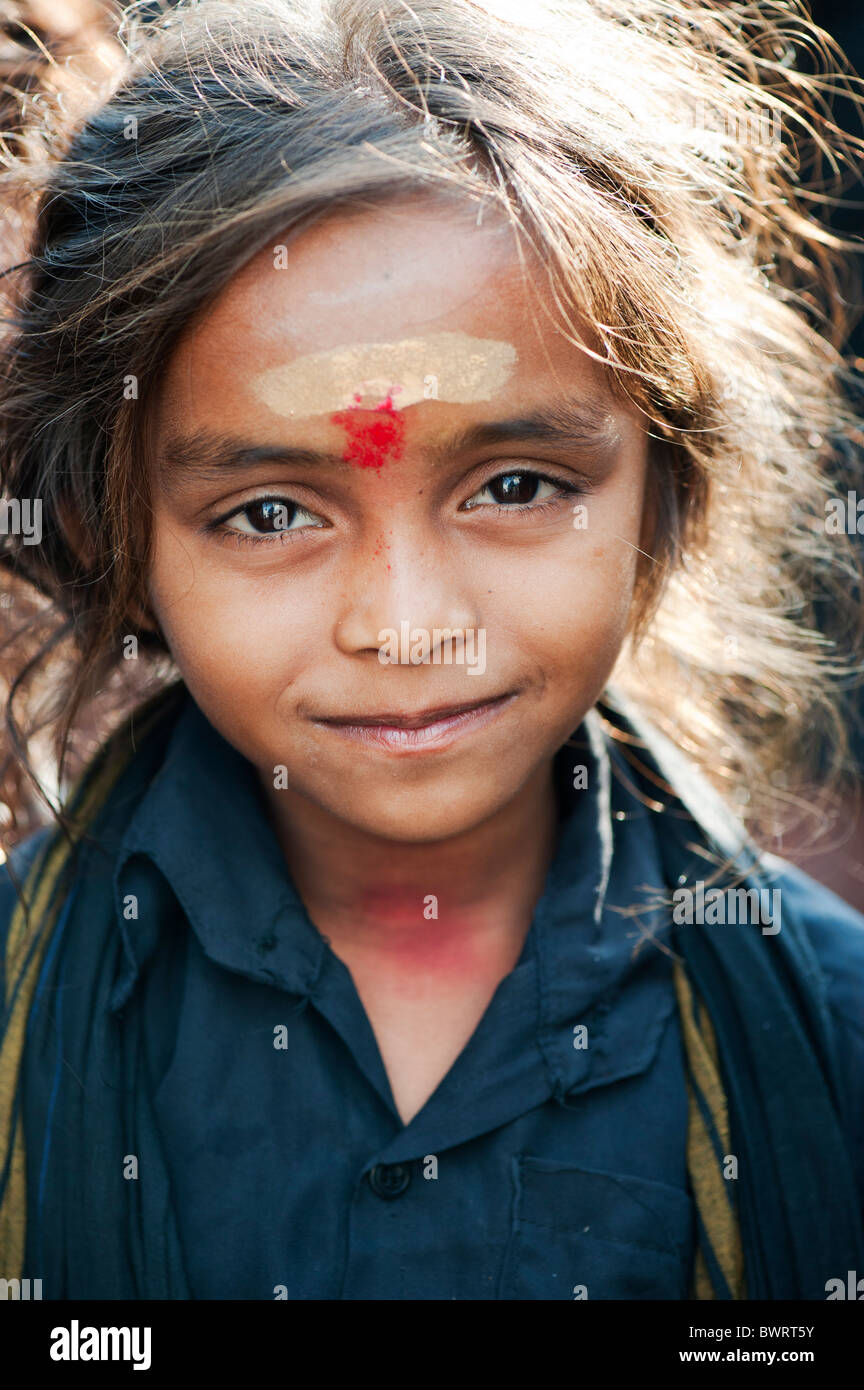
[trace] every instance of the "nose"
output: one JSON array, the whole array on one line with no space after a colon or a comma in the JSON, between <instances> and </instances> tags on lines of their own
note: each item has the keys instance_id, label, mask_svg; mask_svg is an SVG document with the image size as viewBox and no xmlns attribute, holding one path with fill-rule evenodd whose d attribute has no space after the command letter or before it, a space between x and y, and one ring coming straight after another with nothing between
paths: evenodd
<instances>
[{"instance_id":1,"label":"nose","mask_svg":"<svg viewBox=\"0 0 864 1390\"><path fill-rule=\"evenodd\" d=\"M421 540L413 530L399 534L394 530L388 535L386 544L357 552L348 581L349 588L334 633L337 647L345 654L377 653L407 626L407 630L429 633L432 656L443 632L454 629L475 629L480 626L479 613L468 592L469 584L453 554L443 544L425 534ZM400 663L411 664L402 644Z\"/></svg>"}]
</instances>

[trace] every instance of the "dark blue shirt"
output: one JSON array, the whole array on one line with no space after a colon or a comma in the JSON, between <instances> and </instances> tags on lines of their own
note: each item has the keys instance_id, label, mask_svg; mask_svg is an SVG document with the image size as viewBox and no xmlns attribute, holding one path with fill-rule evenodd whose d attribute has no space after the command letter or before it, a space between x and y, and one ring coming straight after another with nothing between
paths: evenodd
<instances>
[{"instance_id":1,"label":"dark blue shirt","mask_svg":"<svg viewBox=\"0 0 864 1390\"><path fill-rule=\"evenodd\" d=\"M696 1228L686 1172L687 1098L666 915L645 906L662 881L652 816L614 776L598 722L591 717L555 761L560 817L558 846L519 961L499 985L472 1037L428 1100L406 1126L398 1115L374 1033L349 971L309 918L288 873L254 768L220 736L190 698L172 735L167 755L127 829L114 873L118 928L125 935L125 966L115 983L113 1007L120 1011L142 991L155 1105L168 1163L192 1296L207 1299L536 1299L685 1298L691 1283ZM787 865L784 887L797 895L829 983L832 1011L856 1095L864 1099L864 1035L862 1031L863 919ZM588 789L573 790L574 765L587 767ZM35 1156L28 1151L28 1185L38 1182Z\"/></svg>"}]
</instances>

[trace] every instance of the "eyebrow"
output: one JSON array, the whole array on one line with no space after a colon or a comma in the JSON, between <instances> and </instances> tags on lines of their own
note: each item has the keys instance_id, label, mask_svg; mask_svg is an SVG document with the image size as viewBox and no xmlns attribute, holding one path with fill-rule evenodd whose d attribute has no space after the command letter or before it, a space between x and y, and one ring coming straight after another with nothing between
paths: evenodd
<instances>
[{"instance_id":1,"label":"eyebrow","mask_svg":"<svg viewBox=\"0 0 864 1390\"><path fill-rule=\"evenodd\" d=\"M607 454L620 441L617 423L609 405L563 399L512 418L474 423L455 431L424 450L431 463L439 466L451 457L494 445L530 442ZM297 466L323 465L351 467L341 453L288 444L254 444L224 433L199 430L192 433L170 435L160 450L159 465L164 486L171 488L191 477L216 482L225 471L249 469L268 462Z\"/></svg>"}]
</instances>

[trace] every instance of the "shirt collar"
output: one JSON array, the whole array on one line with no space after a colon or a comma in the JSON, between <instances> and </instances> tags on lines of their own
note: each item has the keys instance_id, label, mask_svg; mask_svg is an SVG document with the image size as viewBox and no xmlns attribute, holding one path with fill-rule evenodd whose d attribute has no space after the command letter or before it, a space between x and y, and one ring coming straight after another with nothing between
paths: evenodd
<instances>
[{"instance_id":1,"label":"shirt collar","mask_svg":"<svg viewBox=\"0 0 864 1390\"><path fill-rule=\"evenodd\" d=\"M540 1000L539 1040L558 1100L645 1071L656 1054L666 1022L676 1003L670 984L669 912L656 902L662 891L663 874L656 836L656 817L636 794L595 708L555 760L560 785L565 787L564 819L559 844L534 921ZM588 785L574 788L572 783L582 780Z\"/></svg>"},{"instance_id":2,"label":"shirt collar","mask_svg":"<svg viewBox=\"0 0 864 1390\"><path fill-rule=\"evenodd\" d=\"M647 907L634 920L621 910L644 900L644 887L660 890L661 872L651 812L613 771L615 755L595 709L556 757L555 771L561 817L558 845L530 931L537 982L537 1040L552 1092L559 1100L646 1069L655 1054L675 997L663 967L662 943L668 932L668 913ZM125 966L115 986L113 1007L120 1008L133 990L144 961L154 949L167 893L175 897L208 958L232 971L305 997L311 993L325 962L328 945L309 918L287 868L254 767L215 730L190 695L178 718L161 765L124 834L114 879L115 900L125 946ZM129 895L135 900L137 914L129 918ZM626 997L617 998L626 977Z\"/></svg>"},{"instance_id":3,"label":"shirt collar","mask_svg":"<svg viewBox=\"0 0 864 1390\"><path fill-rule=\"evenodd\" d=\"M122 1001L132 990L144 956L153 946L145 925L153 919L149 894L156 892L155 910L165 896L141 862L142 858L157 866L210 959L256 981L307 995L321 969L326 946L310 920L290 875L267 812L265 799L254 766L218 733L190 695L176 723L162 764L126 829L115 871L115 900L126 943L127 968L116 998ZM147 903L137 902L137 919L126 921L122 900L140 889Z\"/></svg>"}]
</instances>

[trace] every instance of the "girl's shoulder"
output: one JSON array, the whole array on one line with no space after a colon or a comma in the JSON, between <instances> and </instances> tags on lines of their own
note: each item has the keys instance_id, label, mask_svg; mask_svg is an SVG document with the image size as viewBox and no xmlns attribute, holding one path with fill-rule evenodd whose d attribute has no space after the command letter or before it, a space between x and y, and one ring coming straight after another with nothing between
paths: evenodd
<instances>
[{"instance_id":1,"label":"girl's shoulder","mask_svg":"<svg viewBox=\"0 0 864 1390\"><path fill-rule=\"evenodd\" d=\"M764 881L779 892L781 931L783 910L800 923L824 976L829 1008L834 1016L855 1030L862 1043L861 1072L864 1080L864 916L844 900L796 866L776 855L757 851L728 801L719 793L701 769L621 692L615 691L613 707L626 719L626 727L637 735L655 768L673 788L678 798L713 847L734 862L745 848L744 867L755 859Z\"/></svg>"},{"instance_id":2,"label":"girl's shoulder","mask_svg":"<svg viewBox=\"0 0 864 1390\"><path fill-rule=\"evenodd\" d=\"M793 864L775 855L762 855L762 862L770 873L772 887L780 890L781 920L785 904L805 931L825 979L829 1006L833 1015L859 1037L864 1051L864 916L838 895Z\"/></svg>"},{"instance_id":3,"label":"girl's shoulder","mask_svg":"<svg viewBox=\"0 0 864 1390\"><path fill-rule=\"evenodd\" d=\"M0 863L0 980L5 991L5 965L7 936L14 911L18 902L18 885L23 885L37 857L54 831L51 825L39 828L12 849L7 862Z\"/></svg>"},{"instance_id":4,"label":"girl's shoulder","mask_svg":"<svg viewBox=\"0 0 864 1390\"><path fill-rule=\"evenodd\" d=\"M849 1135L850 1152L858 1184L864 1200L864 916L829 889L795 866L775 856L763 856L763 861L772 872L771 887L780 889L781 921L783 910L788 910L806 934L822 974L833 1039L835 1060L845 1091L842 1119Z\"/></svg>"},{"instance_id":5,"label":"girl's shoulder","mask_svg":"<svg viewBox=\"0 0 864 1390\"><path fill-rule=\"evenodd\" d=\"M37 856L56 828L50 824L38 828L11 849L7 862L0 863L0 894L11 893L14 902L15 896L14 880L21 881L28 874ZM5 896L0 901L5 902Z\"/></svg>"}]
</instances>

